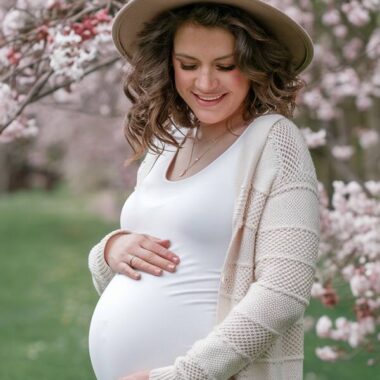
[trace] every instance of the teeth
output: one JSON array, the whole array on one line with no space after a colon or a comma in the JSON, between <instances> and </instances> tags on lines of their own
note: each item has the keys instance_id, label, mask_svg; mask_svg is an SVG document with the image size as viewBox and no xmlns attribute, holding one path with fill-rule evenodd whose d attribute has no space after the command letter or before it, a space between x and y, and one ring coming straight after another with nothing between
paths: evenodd
<instances>
[{"instance_id":1,"label":"teeth","mask_svg":"<svg viewBox=\"0 0 380 380\"><path fill-rule=\"evenodd\" d=\"M206 98L198 96L200 99L207 101L215 100L219 99L224 95L220 95L220 96L208 98Z\"/></svg>"}]
</instances>

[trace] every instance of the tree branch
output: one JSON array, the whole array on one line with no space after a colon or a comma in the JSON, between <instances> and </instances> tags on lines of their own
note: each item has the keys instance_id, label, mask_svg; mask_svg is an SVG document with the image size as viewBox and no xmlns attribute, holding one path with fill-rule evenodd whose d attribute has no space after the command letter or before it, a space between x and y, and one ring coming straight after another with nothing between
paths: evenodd
<instances>
[{"instance_id":1,"label":"tree branch","mask_svg":"<svg viewBox=\"0 0 380 380\"><path fill-rule=\"evenodd\" d=\"M102 68L111 65L121 59L119 58L121 57L114 57L112 58L104 61L99 63L99 64L84 72L82 79L89 74ZM63 82L63 84L55 86L43 93L34 98L33 101L41 100L40 99L49 95L59 89L67 86L77 81L73 79L68 79L67 81Z\"/></svg>"},{"instance_id":2,"label":"tree branch","mask_svg":"<svg viewBox=\"0 0 380 380\"><path fill-rule=\"evenodd\" d=\"M19 116L26 106L31 103L35 102L47 96L61 88L66 87L71 84L78 81L74 79L69 79L59 85L53 87L46 91L39 94L39 92L45 84L49 78L55 72L52 70L47 71L49 72L44 73L41 77L37 79L34 85L28 95L20 105L18 109L15 113L4 125L0 127L0 134L8 127L17 116ZM85 71L82 79L86 76L104 67L111 65L120 60L120 57L112 57L112 58L105 60Z\"/></svg>"},{"instance_id":3,"label":"tree branch","mask_svg":"<svg viewBox=\"0 0 380 380\"><path fill-rule=\"evenodd\" d=\"M34 101L34 97L40 90L46 82L48 79L54 72L55 71L51 70L42 75L41 77L37 79L34 85L29 93L24 100L20 105L18 109L15 113L0 129L0 134L10 125L17 116L19 116L26 106Z\"/></svg>"}]
</instances>

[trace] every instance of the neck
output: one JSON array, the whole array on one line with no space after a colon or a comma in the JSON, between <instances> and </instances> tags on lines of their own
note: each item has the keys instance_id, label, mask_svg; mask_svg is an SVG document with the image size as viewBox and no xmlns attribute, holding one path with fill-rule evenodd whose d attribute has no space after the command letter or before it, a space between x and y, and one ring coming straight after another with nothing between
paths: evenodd
<instances>
[{"instance_id":1,"label":"neck","mask_svg":"<svg viewBox=\"0 0 380 380\"><path fill-rule=\"evenodd\" d=\"M200 123L197 133L197 137L200 142L207 142L212 140L216 138L225 132L229 129L233 131L238 130L246 125L246 123L241 117L231 120L225 121L221 123L210 124Z\"/></svg>"}]
</instances>

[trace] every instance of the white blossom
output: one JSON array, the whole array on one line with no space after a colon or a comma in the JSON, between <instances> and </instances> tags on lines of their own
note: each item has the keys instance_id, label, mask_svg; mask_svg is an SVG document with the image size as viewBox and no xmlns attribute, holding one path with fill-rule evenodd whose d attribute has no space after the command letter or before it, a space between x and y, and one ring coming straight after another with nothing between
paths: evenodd
<instances>
[{"instance_id":1,"label":"white blossom","mask_svg":"<svg viewBox=\"0 0 380 380\"><path fill-rule=\"evenodd\" d=\"M376 28L372 33L372 34L366 46L366 53L370 59L375 59L379 57L380 57L380 28Z\"/></svg>"},{"instance_id":2,"label":"white blossom","mask_svg":"<svg viewBox=\"0 0 380 380\"><path fill-rule=\"evenodd\" d=\"M339 160L345 161L350 159L353 156L354 152L353 147L348 145L342 145L340 146L334 146L332 149L332 155Z\"/></svg>"},{"instance_id":3,"label":"white blossom","mask_svg":"<svg viewBox=\"0 0 380 380\"><path fill-rule=\"evenodd\" d=\"M17 108L17 102L15 99L11 89L10 86L4 83L0 83L0 125L2 125L6 123L12 115L16 112Z\"/></svg>"},{"instance_id":4,"label":"white blossom","mask_svg":"<svg viewBox=\"0 0 380 380\"><path fill-rule=\"evenodd\" d=\"M300 128L301 131L309 148L316 148L320 146L324 146L326 143L326 130L322 129L316 132L314 132L309 128Z\"/></svg>"},{"instance_id":5,"label":"white blossom","mask_svg":"<svg viewBox=\"0 0 380 380\"><path fill-rule=\"evenodd\" d=\"M316 355L321 359L325 361L335 361L337 360L339 356L334 349L329 346L325 346L323 347L317 347L315 350Z\"/></svg>"},{"instance_id":6,"label":"white blossom","mask_svg":"<svg viewBox=\"0 0 380 380\"><path fill-rule=\"evenodd\" d=\"M21 30L25 28L27 24L30 17L27 13L20 10L14 9L6 13L6 14L2 22L2 30L5 36L8 36L13 35L17 33Z\"/></svg>"},{"instance_id":7,"label":"white blossom","mask_svg":"<svg viewBox=\"0 0 380 380\"><path fill-rule=\"evenodd\" d=\"M329 337L331 330L332 326L332 322L330 318L328 316L324 315L325 316L320 317L316 325L316 332L319 337Z\"/></svg>"},{"instance_id":8,"label":"white blossom","mask_svg":"<svg viewBox=\"0 0 380 380\"><path fill-rule=\"evenodd\" d=\"M70 34L66 35L58 33L52 46L51 45L50 65L57 75L63 75L78 80L83 77L86 64L96 58L97 52L96 48L90 45L89 44L87 50L79 46L82 40L80 36L71 31Z\"/></svg>"}]
</instances>

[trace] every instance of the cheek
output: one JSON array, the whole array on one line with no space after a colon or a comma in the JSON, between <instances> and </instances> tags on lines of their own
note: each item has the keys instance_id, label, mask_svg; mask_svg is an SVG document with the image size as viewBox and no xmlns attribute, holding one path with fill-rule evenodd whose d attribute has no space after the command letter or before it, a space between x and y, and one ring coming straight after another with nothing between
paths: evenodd
<instances>
[{"instance_id":1,"label":"cheek","mask_svg":"<svg viewBox=\"0 0 380 380\"><path fill-rule=\"evenodd\" d=\"M235 73L231 73L230 82L231 86L232 86L241 90L245 90L249 88L249 81L242 72L236 72Z\"/></svg>"},{"instance_id":2,"label":"cheek","mask_svg":"<svg viewBox=\"0 0 380 380\"><path fill-rule=\"evenodd\" d=\"M189 79L186 74L179 70L175 70L174 75L176 88L179 90L184 88L188 85L189 81Z\"/></svg>"},{"instance_id":3,"label":"cheek","mask_svg":"<svg viewBox=\"0 0 380 380\"><path fill-rule=\"evenodd\" d=\"M247 94L251 85L251 83L249 79L243 74L241 72L233 73L230 83L231 83L231 87L235 90L235 92L239 94L244 98Z\"/></svg>"}]
</instances>

